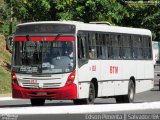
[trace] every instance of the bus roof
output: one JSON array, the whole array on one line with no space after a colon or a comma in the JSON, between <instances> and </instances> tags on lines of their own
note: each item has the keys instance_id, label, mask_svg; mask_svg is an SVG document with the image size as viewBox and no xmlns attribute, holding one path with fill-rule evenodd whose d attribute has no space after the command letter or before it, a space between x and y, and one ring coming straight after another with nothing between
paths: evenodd
<instances>
[{"instance_id":1,"label":"bus roof","mask_svg":"<svg viewBox=\"0 0 160 120\"><path fill-rule=\"evenodd\" d=\"M107 32L121 33L132 34L143 35L147 35L151 36L151 31L147 29L137 28L126 27L116 26L111 25L97 24L85 23L77 21L44 21L40 22L30 22L17 25L18 26L28 25L35 24L49 24L53 23L62 24L66 24L75 25L76 27L77 32L78 30L91 31Z\"/></svg>"}]
</instances>

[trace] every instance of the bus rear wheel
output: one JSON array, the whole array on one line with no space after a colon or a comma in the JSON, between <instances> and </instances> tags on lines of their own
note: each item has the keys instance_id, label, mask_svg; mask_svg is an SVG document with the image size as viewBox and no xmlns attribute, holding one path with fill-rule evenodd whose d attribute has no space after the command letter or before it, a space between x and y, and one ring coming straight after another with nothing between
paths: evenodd
<instances>
[{"instance_id":1,"label":"bus rear wheel","mask_svg":"<svg viewBox=\"0 0 160 120\"><path fill-rule=\"evenodd\" d=\"M43 106L45 103L45 99L30 99L32 106Z\"/></svg>"},{"instance_id":2,"label":"bus rear wheel","mask_svg":"<svg viewBox=\"0 0 160 120\"><path fill-rule=\"evenodd\" d=\"M121 95L116 97L116 102L119 103L132 103L134 101L135 91L135 86L132 80L129 81L128 90L128 94L126 95Z\"/></svg>"},{"instance_id":3,"label":"bus rear wheel","mask_svg":"<svg viewBox=\"0 0 160 120\"><path fill-rule=\"evenodd\" d=\"M89 97L85 99L77 99L73 100L74 104L77 104L75 105L80 104L94 104L94 101L96 97L96 93L94 84L91 82L90 84L89 93Z\"/></svg>"}]
</instances>

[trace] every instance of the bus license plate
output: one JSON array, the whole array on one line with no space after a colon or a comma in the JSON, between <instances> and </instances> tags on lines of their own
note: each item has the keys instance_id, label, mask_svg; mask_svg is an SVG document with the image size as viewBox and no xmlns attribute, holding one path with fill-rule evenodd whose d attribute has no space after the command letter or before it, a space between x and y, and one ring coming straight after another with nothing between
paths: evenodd
<instances>
[{"instance_id":1,"label":"bus license plate","mask_svg":"<svg viewBox=\"0 0 160 120\"><path fill-rule=\"evenodd\" d=\"M42 96L44 96L48 94L45 92L38 92L37 95Z\"/></svg>"}]
</instances>

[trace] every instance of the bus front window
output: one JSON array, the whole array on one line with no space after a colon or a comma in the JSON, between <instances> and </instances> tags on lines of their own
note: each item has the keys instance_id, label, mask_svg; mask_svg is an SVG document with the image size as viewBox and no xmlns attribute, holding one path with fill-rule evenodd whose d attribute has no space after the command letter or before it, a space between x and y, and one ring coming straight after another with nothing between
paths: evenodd
<instances>
[{"instance_id":1,"label":"bus front window","mask_svg":"<svg viewBox=\"0 0 160 120\"><path fill-rule=\"evenodd\" d=\"M66 42L52 42L54 43L49 42L47 43L49 47L48 48L44 53L43 51L44 55L42 56L44 56L42 66L43 73L56 73L69 72L73 71L74 66L73 53L73 43L68 41Z\"/></svg>"},{"instance_id":2,"label":"bus front window","mask_svg":"<svg viewBox=\"0 0 160 120\"><path fill-rule=\"evenodd\" d=\"M18 72L25 73L44 73L48 74L55 73L65 73L73 71L75 66L74 47L74 42L72 41L48 41L28 41L24 42L20 41L16 41L18 42L15 42L15 50L13 60L13 70Z\"/></svg>"}]
</instances>

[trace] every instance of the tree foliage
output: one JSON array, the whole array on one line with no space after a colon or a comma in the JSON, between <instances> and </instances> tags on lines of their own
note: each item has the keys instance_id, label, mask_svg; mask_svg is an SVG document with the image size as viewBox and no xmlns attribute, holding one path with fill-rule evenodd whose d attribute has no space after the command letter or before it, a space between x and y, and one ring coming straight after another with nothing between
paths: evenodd
<instances>
[{"instance_id":1,"label":"tree foliage","mask_svg":"<svg viewBox=\"0 0 160 120\"><path fill-rule=\"evenodd\" d=\"M152 31L154 40L156 40L160 39L160 25L159 21L160 17L160 9L159 5L151 6L144 5L142 4L131 6L127 5L124 1L125 0L0 0L0 21L4 22L9 21L11 7L13 11L13 13L12 17L13 17L20 22L37 21L59 20L73 20L86 22L95 21L107 21L115 25L132 27L145 28L149 29Z\"/></svg>"},{"instance_id":2,"label":"tree foliage","mask_svg":"<svg viewBox=\"0 0 160 120\"><path fill-rule=\"evenodd\" d=\"M0 0L0 22L2 22L8 19L8 17L7 17L9 14L8 4L5 4L7 3L3 0Z\"/></svg>"},{"instance_id":3,"label":"tree foliage","mask_svg":"<svg viewBox=\"0 0 160 120\"><path fill-rule=\"evenodd\" d=\"M10 17L10 13L9 4L7 4L6 0L0 0L0 33L1 31L4 35L8 35L9 31L9 25Z\"/></svg>"},{"instance_id":4,"label":"tree foliage","mask_svg":"<svg viewBox=\"0 0 160 120\"><path fill-rule=\"evenodd\" d=\"M57 6L56 7L59 11L58 15L59 19L68 20L77 20L86 22L95 21L108 21L111 23L116 24L120 24L123 17L127 15L127 11L126 11L125 7L124 7L119 3L115 1L117 0L71 0L73 1L69 3L71 4L66 4L69 2L65 2L68 0L62 2L62 0L58 0L57 2Z\"/></svg>"},{"instance_id":5,"label":"tree foliage","mask_svg":"<svg viewBox=\"0 0 160 120\"><path fill-rule=\"evenodd\" d=\"M137 5L135 6L126 6L128 13L129 11L129 16L124 18L122 21L122 25L125 26L129 26L133 27L142 28L150 29L152 32L154 41L155 40L160 40L160 21L159 23L160 17L160 9L158 5L156 6L151 6L141 5Z\"/></svg>"},{"instance_id":6,"label":"tree foliage","mask_svg":"<svg viewBox=\"0 0 160 120\"><path fill-rule=\"evenodd\" d=\"M54 4L53 0L14 0L12 1L13 11L14 11L13 16L20 20L24 22L29 21L42 21L51 20L55 16L52 12L54 9Z\"/></svg>"}]
</instances>

